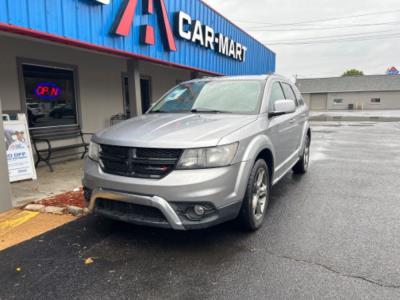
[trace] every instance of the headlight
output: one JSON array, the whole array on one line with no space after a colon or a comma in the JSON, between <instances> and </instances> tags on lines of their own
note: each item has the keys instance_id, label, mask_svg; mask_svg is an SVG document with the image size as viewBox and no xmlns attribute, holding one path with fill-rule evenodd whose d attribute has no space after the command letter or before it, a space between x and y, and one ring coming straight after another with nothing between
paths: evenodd
<instances>
[{"instance_id":1,"label":"headlight","mask_svg":"<svg viewBox=\"0 0 400 300\"><path fill-rule=\"evenodd\" d=\"M209 148L193 149L189 149L185 150L178 164L177 169L195 169L208 168L221 167L226 166L231 164L236 154L238 147L238 143L228 145L220 146Z\"/></svg>"},{"instance_id":2,"label":"headlight","mask_svg":"<svg viewBox=\"0 0 400 300\"><path fill-rule=\"evenodd\" d=\"M99 155L100 147L97 143L91 142L90 141L89 148L88 157L91 159L95 161L98 161L99 159Z\"/></svg>"}]
</instances>

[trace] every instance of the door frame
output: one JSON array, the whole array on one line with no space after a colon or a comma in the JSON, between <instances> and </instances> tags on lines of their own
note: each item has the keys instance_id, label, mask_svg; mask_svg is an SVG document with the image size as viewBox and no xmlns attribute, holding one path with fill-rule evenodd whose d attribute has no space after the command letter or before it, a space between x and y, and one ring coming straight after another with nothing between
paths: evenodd
<instances>
[{"instance_id":1,"label":"door frame","mask_svg":"<svg viewBox=\"0 0 400 300\"><path fill-rule=\"evenodd\" d=\"M130 103L129 87L129 81L128 84L128 90L126 90L125 81L126 78L128 81L128 73L126 72L122 72L121 75L121 84L123 99L123 112L129 119L131 116L131 111L129 115L128 116L127 105L126 107L127 101L127 95L128 93L129 101ZM128 106L129 108L129 105Z\"/></svg>"},{"instance_id":2,"label":"door frame","mask_svg":"<svg viewBox=\"0 0 400 300\"><path fill-rule=\"evenodd\" d=\"M149 75L143 75L141 73L140 77L140 80L148 80L149 82L149 99L150 103L149 104L149 109L152 105L153 101L153 89L152 91L153 86L152 77ZM143 109L143 105L142 106L142 113L146 113L145 112ZM142 103L143 104L143 99L141 99Z\"/></svg>"}]
</instances>

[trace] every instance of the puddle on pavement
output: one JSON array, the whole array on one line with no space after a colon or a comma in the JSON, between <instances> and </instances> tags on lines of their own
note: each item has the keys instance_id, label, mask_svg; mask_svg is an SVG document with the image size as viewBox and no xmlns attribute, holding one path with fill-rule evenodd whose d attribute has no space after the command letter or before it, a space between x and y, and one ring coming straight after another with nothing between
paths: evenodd
<instances>
[{"instance_id":1,"label":"puddle on pavement","mask_svg":"<svg viewBox=\"0 0 400 300\"><path fill-rule=\"evenodd\" d=\"M321 115L319 116L314 116L310 117L310 121L346 121L350 122L357 121L365 121L384 122L400 122L400 118L396 117L385 117L365 116L331 116Z\"/></svg>"},{"instance_id":2,"label":"puddle on pavement","mask_svg":"<svg viewBox=\"0 0 400 300\"><path fill-rule=\"evenodd\" d=\"M337 131L322 130L312 130L312 133L320 133L331 134Z\"/></svg>"},{"instance_id":3,"label":"puddle on pavement","mask_svg":"<svg viewBox=\"0 0 400 300\"><path fill-rule=\"evenodd\" d=\"M357 123L355 124L346 124L346 126L355 127L370 127L376 125L376 123Z\"/></svg>"}]
</instances>

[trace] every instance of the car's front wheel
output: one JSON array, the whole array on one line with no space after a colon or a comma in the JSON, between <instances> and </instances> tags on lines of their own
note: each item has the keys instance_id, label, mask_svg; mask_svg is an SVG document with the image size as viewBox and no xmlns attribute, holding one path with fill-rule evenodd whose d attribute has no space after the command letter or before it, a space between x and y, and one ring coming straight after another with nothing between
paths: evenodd
<instances>
[{"instance_id":1,"label":"car's front wheel","mask_svg":"<svg viewBox=\"0 0 400 300\"><path fill-rule=\"evenodd\" d=\"M254 231L260 228L264 220L267 208L269 203L270 185L269 173L267 163L262 159L258 159L254 165L251 173L249 178L245 196L243 202L240 214L240 218L242 223L246 229Z\"/></svg>"}]
</instances>

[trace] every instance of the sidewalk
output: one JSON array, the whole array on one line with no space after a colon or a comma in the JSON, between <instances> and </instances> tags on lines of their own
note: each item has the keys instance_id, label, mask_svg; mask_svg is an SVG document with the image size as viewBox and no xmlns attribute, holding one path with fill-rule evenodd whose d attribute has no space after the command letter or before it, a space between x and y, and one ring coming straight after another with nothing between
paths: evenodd
<instances>
[{"instance_id":1,"label":"sidewalk","mask_svg":"<svg viewBox=\"0 0 400 300\"><path fill-rule=\"evenodd\" d=\"M76 219L76 217L69 215L61 215L47 214L17 209L12 210L4 213L0 213L0 251L42 234L63 225Z\"/></svg>"},{"instance_id":2,"label":"sidewalk","mask_svg":"<svg viewBox=\"0 0 400 300\"><path fill-rule=\"evenodd\" d=\"M46 166L41 165L37 170L38 179L12 183L11 186L14 206L19 207L31 202L50 197L63 193L72 191L77 188L81 187L81 177L83 170L83 160L71 160L64 162L54 164L54 171L52 174Z\"/></svg>"}]
</instances>

